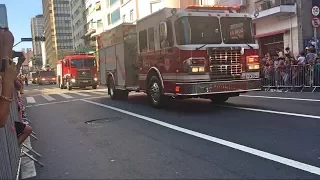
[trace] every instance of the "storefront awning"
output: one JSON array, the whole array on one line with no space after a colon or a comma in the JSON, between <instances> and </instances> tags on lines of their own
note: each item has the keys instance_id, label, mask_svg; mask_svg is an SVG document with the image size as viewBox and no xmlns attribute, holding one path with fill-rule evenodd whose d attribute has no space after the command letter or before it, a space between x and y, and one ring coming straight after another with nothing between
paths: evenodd
<instances>
[{"instance_id":1,"label":"storefront awning","mask_svg":"<svg viewBox=\"0 0 320 180\"><path fill-rule=\"evenodd\" d=\"M275 35L282 34L289 30L290 29L281 29L283 30L279 30L271 32L260 34L254 36L255 38L256 39L269 36Z\"/></svg>"}]
</instances>

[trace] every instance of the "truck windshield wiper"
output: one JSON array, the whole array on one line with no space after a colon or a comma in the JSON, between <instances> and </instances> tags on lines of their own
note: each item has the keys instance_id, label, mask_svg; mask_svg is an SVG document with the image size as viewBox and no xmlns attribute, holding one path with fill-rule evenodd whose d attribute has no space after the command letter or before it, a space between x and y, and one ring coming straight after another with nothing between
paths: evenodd
<instances>
[{"instance_id":1,"label":"truck windshield wiper","mask_svg":"<svg viewBox=\"0 0 320 180\"><path fill-rule=\"evenodd\" d=\"M206 46L208 44L205 44L201 46L196 48L195 50L198 50Z\"/></svg>"}]
</instances>

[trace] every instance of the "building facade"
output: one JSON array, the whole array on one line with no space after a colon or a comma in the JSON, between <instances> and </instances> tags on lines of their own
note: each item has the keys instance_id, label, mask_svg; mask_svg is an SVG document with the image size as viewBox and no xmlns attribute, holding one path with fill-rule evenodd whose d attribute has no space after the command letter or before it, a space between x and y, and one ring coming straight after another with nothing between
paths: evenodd
<instances>
[{"instance_id":1,"label":"building facade","mask_svg":"<svg viewBox=\"0 0 320 180\"><path fill-rule=\"evenodd\" d=\"M40 37L44 35L44 19L43 15L38 15L31 19L31 27L32 43L33 50L34 56L34 62L30 63L31 68L34 64L39 63L42 65L42 59L41 42L39 41L35 41L36 37Z\"/></svg>"},{"instance_id":2,"label":"building facade","mask_svg":"<svg viewBox=\"0 0 320 180\"><path fill-rule=\"evenodd\" d=\"M253 18L253 23L255 37L260 46L260 51L261 55L268 53L274 54L277 48L283 49L287 47L291 49L295 56L305 49L309 44L308 42L313 38L313 28L311 22L312 17L311 10L314 5L320 5L320 0L249 0L217 0L216 4L225 5L234 5L241 6L242 11L251 14ZM258 11L258 15L256 18L253 14ZM320 34L318 31L318 37Z\"/></svg>"},{"instance_id":3,"label":"building facade","mask_svg":"<svg viewBox=\"0 0 320 180\"><path fill-rule=\"evenodd\" d=\"M83 36L84 34L84 26L86 22L86 19L84 18L85 4L85 0L72 0L70 1L71 11L71 17L72 27L73 45L73 49L74 51L78 51L85 47Z\"/></svg>"},{"instance_id":4,"label":"building facade","mask_svg":"<svg viewBox=\"0 0 320 180\"><path fill-rule=\"evenodd\" d=\"M63 58L66 55L70 54L73 50L73 43L71 23L71 13L70 4L69 0L42 0L44 20L45 24L44 28L46 41L45 42L46 56L48 64L52 67L56 67L56 61Z\"/></svg>"}]
</instances>

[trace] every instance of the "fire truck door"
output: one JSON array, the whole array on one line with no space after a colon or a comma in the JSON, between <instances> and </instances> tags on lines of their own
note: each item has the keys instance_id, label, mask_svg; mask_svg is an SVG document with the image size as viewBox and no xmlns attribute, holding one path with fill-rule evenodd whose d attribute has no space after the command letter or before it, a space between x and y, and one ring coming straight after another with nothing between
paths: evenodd
<instances>
[{"instance_id":1,"label":"fire truck door","mask_svg":"<svg viewBox=\"0 0 320 180\"><path fill-rule=\"evenodd\" d=\"M138 84L138 80L139 68L137 60L137 49L136 36L132 36L124 42L125 50L125 57L126 61L125 65L126 71L126 85L129 87L137 86Z\"/></svg>"}]
</instances>

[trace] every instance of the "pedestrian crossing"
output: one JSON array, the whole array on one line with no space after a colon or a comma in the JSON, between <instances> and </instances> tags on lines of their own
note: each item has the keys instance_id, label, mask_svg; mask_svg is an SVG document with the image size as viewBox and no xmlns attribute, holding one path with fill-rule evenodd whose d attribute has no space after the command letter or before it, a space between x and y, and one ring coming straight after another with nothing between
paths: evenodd
<instances>
[{"instance_id":1,"label":"pedestrian crossing","mask_svg":"<svg viewBox=\"0 0 320 180\"><path fill-rule=\"evenodd\" d=\"M78 92L73 92L71 91L67 93L60 93L58 92L54 94L43 94L39 95L31 96L26 97L26 101L28 105L32 105L40 103L46 103L62 101L68 100L79 99L94 97L107 96L107 92L105 90L103 91L96 91Z\"/></svg>"}]
</instances>

